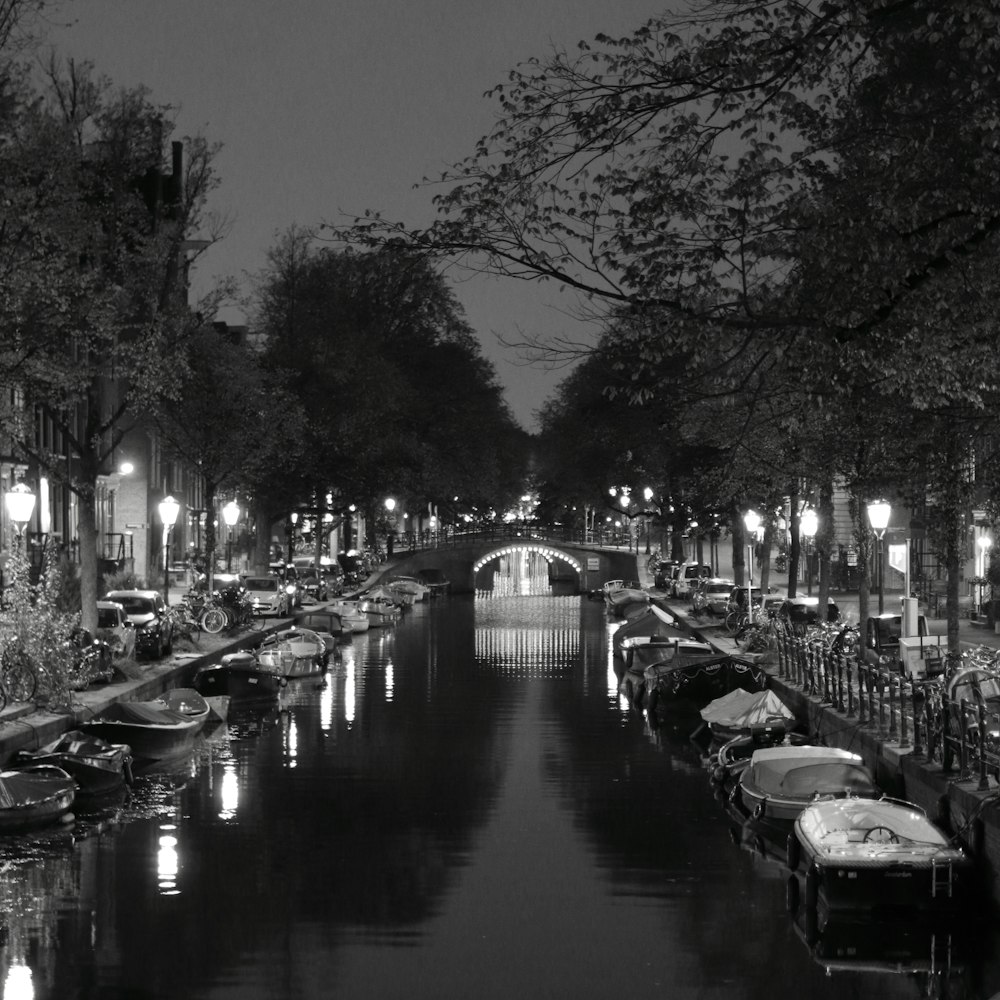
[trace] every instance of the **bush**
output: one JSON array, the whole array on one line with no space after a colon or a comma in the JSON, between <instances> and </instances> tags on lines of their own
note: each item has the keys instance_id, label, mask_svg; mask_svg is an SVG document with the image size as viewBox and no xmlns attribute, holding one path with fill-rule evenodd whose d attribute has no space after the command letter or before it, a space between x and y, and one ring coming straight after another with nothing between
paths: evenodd
<instances>
[{"instance_id":1,"label":"bush","mask_svg":"<svg viewBox=\"0 0 1000 1000\"><path fill-rule=\"evenodd\" d=\"M99 586L99 591L101 595L113 590L121 590L150 589L145 579L139 576L130 570L125 570L103 576L103 587Z\"/></svg>"}]
</instances>

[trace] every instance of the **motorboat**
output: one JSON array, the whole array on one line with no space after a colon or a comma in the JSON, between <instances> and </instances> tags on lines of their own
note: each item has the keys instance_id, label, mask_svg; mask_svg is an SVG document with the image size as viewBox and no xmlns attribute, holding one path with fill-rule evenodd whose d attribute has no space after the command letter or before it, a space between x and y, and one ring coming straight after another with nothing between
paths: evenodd
<instances>
[{"instance_id":1,"label":"motorboat","mask_svg":"<svg viewBox=\"0 0 1000 1000\"><path fill-rule=\"evenodd\" d=\"M159 759L176 755L189 748L194 738L201 732L212 713L212 708L203 696L192 688L175 688L150 701L113 703L96 717L80 727L84 732L114 744L128 744L136 758Z\"/></svg>"},{"instance_id":2,"label":"motorboat","mask_svg":"<svg viewBox=\"0 0 1000 1000\"><path fill-rule=\"evenodd\" d=\"M411 594L416 602L427 600L431 592L431 588L415 577L405 576L394 576L382 584L391 590Z\"/></svg>"},{"instance_id":3,"label":"motorboat","mask_svg":"<svg viewBox=\"0 0 1000 1000\"><path fill-rule=\"evenodd\" d=\"M630 646L645 644L657 638L675 638L686 637L690 632L673 620L665 620L655 613L656 605L651 603L648 606L641 608L639 613L630 617L615 630L612 639L612 649L614 654L624 659Z\"/></svg>"},{"instance_id":4,"label":"motorboat","mask_svg":"<svg viewBox=\"0 0 1000 1000\"><path fill-rule=\"evenodd\" d=\"M340 657L339 645L346 639L350 639L352 633L344 624L340 616L330 609L320 609L306 612L298 616L296 620L296 626L312 630L323 640L327 654L327 665Z\"/></svg>"},{"instance_id":5,"label":"motorboat","mask_svg":"<svg viewBox=\"0 0 1000 1000\"><path fill-rule=\"evenodd\" d=\"M370 627L390 627L396 624L401 616L399 609L395 604L386 600L377 598L362 597L357 603L358 610L368 617Z\"/></svg>"},{"instance_id":6,"label":"motorboat","mask_svg":"<svg viewBox=\"0 0 1000 1000\"><path fill-rule=\"evenodd\" d=\"M793 872L801 869L805 879L804 905L827 912L844 911L852 912L909 910L940 913L959 908L968 897L973 869L972 858L930 821L922 809L913 803L887 798L872 799L838 798L813 803L802 809L795 821L792 835L788 839L788 866Z\"/></svg>"},{"instance_id":7,"label":"motorboat","mask_svg":"<svg viewBox=\"0 0 1000 1000\"><path fill-rule=\"evenodd\" d=\"M804 746L810 742L806 735L788 731L784 721L772 721L751 726L747 732L733 737L722 744L717 753L710 755L708 761L712 781L730 789L738 779L740 774L749 764L754 752L765 747L788 746Z\"/></svg>"},{"instance_id":8,"label":"motorboat","mask_svg":"<svg viewBox=\"0 0 1000 1000\"><path fill-rule=\"evenodd\" d=\"M288 680L320 676L325 672L328 659L325 642L317 633L309 629L298 627L280 631L266 637L255 653L260 666Z\"/></svg>"},{"instance_id":9,"label":"motorboat","mask_svg":"<svg viewBox=\"0 0 1000 1000\"><path fill-rule=\"evenodd\" d=\"M329 609L335 612L339 617L343 627L353 633L367 632L371 625L368 615L360 609L358 600L338 599L329 604Z\"/></svg>"},{"instance_id":10,"label":"motorboat","mask_svg":"<svg viewBox=\"0 0 1000 1000\"><path fill-rule=\"evenodd\" d=\"M38 764L17 770L5 770L0 773L0 834L18 833L54 823L68 814L76 797L78 786L76 781L65 769L49 764Z\"/></svg>"},{"instance_id":11,"label":"motorboat","mask_svg":"<svg viewBox=\"0 0 1000 1000\"><path fill-rule=\"evenodd\" d=\"M738 688L712 701L700 710L701 717L715 740L728 740L734 737L747 734L754 727L780 723L785 730L795 723L794 713L781 699L777 693L770 689L754 692Z\"/></svg>"},{"instance_id":12,"label":"motorboat","mask_svg":"<svg viewBox=\"0 0 1000 1000\"><path fill-rule=\"evenodd\" d=\"M40 765L56 766L66 772L76 781L79 795L103 795L117 791L132 781L132 750L129 745L120 743L114 744L79 730L71 730L35 750L20 749L12 759L11 765L19 771Z\"/></svg>"},{"instance_id":13,"label":"motorboat","mask_svg":"<svg viewBox=\"0 0 1000 1000\"><path fill-rule=\"evenodd\" d=\"M193 687L204 697L227 696L235 700L258 700L276 699L287 684L286 678L270 669L262 666L250 651L243 651L222 656L220 662L203 665L196 670L191 682Z\"/></svg>"},{"instance_id":14,"label":"motorboat","mask_svg":"<svg viewBox=\"0 0 1000 1000\"><path fill-rule=\"evenodd\" d=\"M669 661L674 661L678 656L697 657L715 657L719 655L710 645L687 637L651 637L647 640L640 639L623 647L625 667L620 679L620 691L637 707L641 707L648 694L647 668Z\"/></svg>"},{"instance_id":15,"label":"motorboat","mask_svg":"<svg viewBox=\"0 0 1000 1000\"><path fill-rule=\"evenodd\" d=\"M838 748L809 745L767 747L755 750L747 767L742 770L736 789L744 812L756 819L790 826L805 807L818 799L853 796L872 799L882 795L860 755Z\"/></svg>"},{"instance_id":16,"label":"motorboat","mask_svg":"<svg viewBox=\"0 0 1000 1000\"><path fill-rule=\"evenodd\" d=\"M431 598L449 594L451 585L450 580L444 576L441 570L433 568L428 568L417 571L417 577L420 583L429 588Z\"/></svg>"},{"instance_id":17,"label":"motorboat","mask_svg":"<svg viewBox=\"0 0 1000 1000\"><path fill-rule=\"evenodd\" d=\"M633 582L623 583L619 586L605 590L605 603L608 610L614 617L626 617L627 611L635 605L643 606L649 604L650 596L638 583Z\"/></svg>"}]
</instances>

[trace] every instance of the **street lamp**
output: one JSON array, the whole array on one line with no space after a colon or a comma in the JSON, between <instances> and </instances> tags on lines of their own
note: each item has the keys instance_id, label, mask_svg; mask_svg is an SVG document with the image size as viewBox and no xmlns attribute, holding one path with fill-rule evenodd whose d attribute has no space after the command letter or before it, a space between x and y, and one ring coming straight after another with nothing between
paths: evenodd
<instances>
[{"instance_id":1,"label":"street lamp","mask_svg":"<svg viewBox=\"0 0 1000 1000\"><path fill-rule=\"evenodd\" d=\"M287 563L292 565L294 556L295 534L298 517L298 512L292 512L289 517L288 534L288 548Z\"/></svg>"},{"instance_id":2,"label":"street lamp","mask_svg":"<svg viewBox=\"0 0 1000 1000\"><path fill-rule=\"evenodd\" d=\"M753 561L753 551L754 539L761 523L761 517L752 509L748 509L743 517L744 523L748 536L748 598L747 615L752 614Z\"/></svg>"},{"instance_id":3,"label":"street lamp","mask_svg":"<svg viewBox=\"0 0 1000 1000\"><path fill-rule=\"evenodd\" d=\"M5 503L8 516L15 526L19 546L25 527L30 520L35 504L36 496L24 482L17 482L5 495Z\"/></svg>"},{"instance_id":4,"label":"street lamp","mask_svg":"<svg viewBox=\"0 0 1000 1000\"><path fill-rule=\"evenodd\" d=\"M157 505L163 529L164 575L164 600L169 605L169 542L170 532L175 523L179 513L180 505L176 499L168 495Z\"/></svg>"},{"instance_id":5,"label":"street lamp","mask_svg":"<svg viewBox=\"0 0 1000 1000\"><path fill-rule=\"evenodd\" d=\"M878 598L879 615L884 612L883 571L883 558L882 554L883 538L889 522L891 511L890 506L884 499L867 504L867 512L871 526L876 535L878 541L877 552Z\"/></svg>"},{"instance_id":6,"label":"street lamp","mask_svg":"<svg viewBox=\"0 0 1000 1000\"><path fill-rule=\"evenodd\" d=\"M977 575L981 581L985 581L987 574L987 568L989 560L989 551L993 544L993 539L988 535L980 535L977 540L980 556L980 569ZM979 610L982 611L984 582L980 582L979 587Z\"/></svg>"},{"instance_id":7,"label":"street lamp","mask_svg":"<svg viewBox=\"0 0 1000 1000\"><path fill-rule=\"evenodd\" d=\"M804 510L800 518L800 532L807 540L806 553L807 596L811 596L811 590L812 570L811 561L813 540L818 528L818 517L816 511L811 508Z\"/></svg>"},{"instance_id":8,"label":"street lamp","mask_svg":"<svg viewBox=\"0 0 1000 1000\"><path fill-rule=\"evenodd\" d=\"M223 507L222 511L224 520L227 527L227 573L231 572L231 563L232 535L233 529L237 523L241 514L241 509L235 500L231 500Z\"/></svg>"},{"instance_id":9,"label":"street lamp","mask_svg":"<svg viewBox=\"0 0 1000 1000\"><path fill-rule=\"evenodd\" d=\"M393 554L395 527L395 522L394 513L396 506L396 500L392 497L387 497L384 501L384 506L386 510L388 518L388 524L386 546L386 550L387 558L391 558Z\"/></svg>"}]
</instances>

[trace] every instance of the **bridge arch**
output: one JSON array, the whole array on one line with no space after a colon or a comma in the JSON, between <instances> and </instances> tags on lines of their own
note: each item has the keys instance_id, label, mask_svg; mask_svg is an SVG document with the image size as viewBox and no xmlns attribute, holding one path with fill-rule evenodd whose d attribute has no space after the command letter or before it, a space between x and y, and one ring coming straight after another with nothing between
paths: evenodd
<instances>
[{"instance_id":1,"label":"bridge arch","mask_svg":"<svg viewBox=\"0 0 1000 1000\"><path fill-rule=\"evenodd\" d=\"M473 565L473 573L476 573L488 563L505 555L513 554L518 551L537 552L548 560L557 559L566 562L579 574L583 572L583 566L577 559L546 544L533 542L531 543L514 543L506 545L485 554L478 559Z\"/></svg>"},{"instance_id":2,"label":"bridge arch","mask_svg":"<svg viewBox=\"0 0 1000 1000\"><path fill-rule=\"evenodd\" d=\"M554 587L564 589L568 585L574 593L579 592L583 575L583 567L580 561L563 551L541 541L514 541L488 549L473 562L471 575L475 593L490 591L505 594L543 593ZM489 568L491 563L498 564L494 573ZM557 562L565 565L566 569L556 568Z\"/></svg>"}]
</instances>

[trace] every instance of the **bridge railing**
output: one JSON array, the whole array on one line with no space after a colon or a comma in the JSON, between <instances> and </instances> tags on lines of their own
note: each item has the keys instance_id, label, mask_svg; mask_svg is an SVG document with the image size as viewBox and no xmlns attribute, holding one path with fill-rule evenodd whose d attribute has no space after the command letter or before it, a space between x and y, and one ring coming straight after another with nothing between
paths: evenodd
<instances>
[{"instance_id":1,"label":"bridge railing","mask_svg":"<svg viewBox=\"0 0 1000 1000\"><path fill-rule=\"evenodd\" d=\"M398 554L428 549L451 548L484 542L529 541L550 541L602 547L630 547L632 540L627 530L617 529L586 531L564 527L541 527L516 524L501 524L474 528L469 530L449 528L416 532L398 532L395 537L394 551Z\"/></svg>"}]
</instances>

